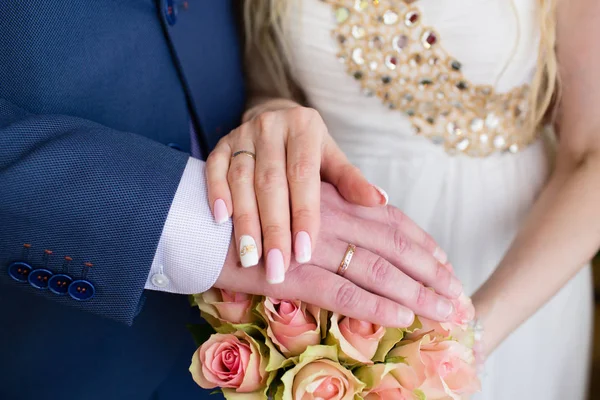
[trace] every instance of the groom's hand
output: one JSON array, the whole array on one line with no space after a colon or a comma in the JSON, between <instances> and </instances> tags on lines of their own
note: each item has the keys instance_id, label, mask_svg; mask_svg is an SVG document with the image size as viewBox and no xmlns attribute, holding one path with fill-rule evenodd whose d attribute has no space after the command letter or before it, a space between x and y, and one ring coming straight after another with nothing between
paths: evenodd
<instances>
[{"instance_id":1,"label":"groom's hand","mask_svg":"<svg viewBox=\"0 0 600 400\"><path fill-rule=\"evenodd\" d=\"M432 239L398 210L390 206L382 208L367 208L347 203L330 184L322 184L321 217L322 221L318 244L310 264L299 264L293 261L285 281L279 285L270 285L265 281L265 268L241 269L237 264L237 252L232 242L225 265L215 286L224 289L288 299L298 299L352 317L387 326L406 327L412 323L415 313L434 320L443 321L448 320L454 310L448 298L457 298L462 291L462 286L447 267L440 263L432 254L431 247L435 245ZM344 276L336 274L349 243L356 245L356 251ZM434 288L435 292L423 286Z\"/></svg>"}]
</instances>

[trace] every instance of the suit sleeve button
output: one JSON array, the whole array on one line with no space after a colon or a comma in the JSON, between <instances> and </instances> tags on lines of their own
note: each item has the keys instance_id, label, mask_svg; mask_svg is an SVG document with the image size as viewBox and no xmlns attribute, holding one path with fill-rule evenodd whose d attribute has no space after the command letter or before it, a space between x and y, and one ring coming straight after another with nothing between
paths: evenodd
<instances>
[{"instance_id":1,"label":"suit sleeve button","mask_svg":"<svg viewBox=\"0 0 600 400\"><path fill-rule=\"evenodd\" d=\"M26 263L21 261L17 261L10 264L8 268L8 273L11 278L16 281L21 283L28 282L28 277L32 270L32 267Z\"/></svg>"},{"instance_id":2,"label":"suit sleeve button","mask_svg":"<svg viewBox=\"0 0 600 400\"><path fill-rule=\"evenodd\" d=\"M31 286L37 289L44 289L48 288L49 281L53 275L52 272L46 269L35 269L29 273L28 280Z\"/></svg>"},{"instance_id":3,"label":"suit sleeve button","mask_svg":"<svg viewBox=\"0 0 600 400\"><path fill-rule=\"evenodd\" d=\"M69 286L74 281L70 276L63 274L57 274L50 278L48 285L49 290L53 293L59 295L63 295L67 294Z\"/></svg>"},{"instance_id":4,"label":"suit sleeve button","mask_svg":"<svg viewBox=\"0 0 600 400\"><path fill-rule=\"evenodd\" d=\"M86 280L76 280L71 283L68 287L68 293L74 300L81 301L85 301L90 299L94 297L95 293L95 289L94 285L90 282Z\"/></svg>"}]
</instances>

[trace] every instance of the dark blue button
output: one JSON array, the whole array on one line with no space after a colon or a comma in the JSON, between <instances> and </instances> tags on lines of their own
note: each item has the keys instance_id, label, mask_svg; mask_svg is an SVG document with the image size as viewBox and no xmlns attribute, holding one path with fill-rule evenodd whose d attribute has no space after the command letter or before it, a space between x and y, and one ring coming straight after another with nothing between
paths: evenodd
<instances>
[{"instance_id":1,"label":"dark blue button","mask_svg":"<svg viewBox=\"0 0 600 400\"><path fill-rule=\"evenodd\" d=\"M94 296L95 292L95 288L93 284L86 280L77 280L72 282L68 288L68 292L71 297L76 300L81 301L89 300Z\"/></svg>"},{"instance_id":2,"label":"dark blue button","mask_svg":"<svg viewBox=\"0 0 600 400\"><path fill-rule=\"evenodd\" d=\"M16 281L24 283L28 281L28 277L33 268L28 264L24 262L19 261L13 263L9 265L8 269L8 273L10 277Z\"/></svg>"},{"instance_id":3,"label":"dark blue button","mask_svg":"<svg viewBox=\"0 0 600 400\"><path fill-rule=\"evenodd\" d=\"M167 146L171 148L179 151L183 151L180 145L176 143L169 143Z\"/></svg>"},{"instance_id":4,"label":"dark blue button","mask_svg":"<svg viewBox=\"0 0 600 400\"><path fill-rule=\"evenodd\" d=\"M175 1L176 0L165 0L165 18L169 25L173 25L177 22L178 7Z\"/></svg>"},{"instance_id":5,"label":"dark blue button","mask_svg":"<svg viewBox=\"0 0 600 400\"><path fill-rule=\"evenodd\" d=\"M70 276L63 274L58 274L51 277L48 283L48 287L51 292L58 295L63 295L67 294L69 287L73 280Z\"/></svg>"},{"instance_id":6,"label":"dark blue button","mask_svg":"<svg viewBox=\"0 0 600 400\"><path fill-rule=\"evenodd\" d=\"M35 288L40 289L44 289L48 288L48 283L53 274L52 272L46 269L35 269L29 273L28 280L31 285Z\"/></svg>"}]
</instances>

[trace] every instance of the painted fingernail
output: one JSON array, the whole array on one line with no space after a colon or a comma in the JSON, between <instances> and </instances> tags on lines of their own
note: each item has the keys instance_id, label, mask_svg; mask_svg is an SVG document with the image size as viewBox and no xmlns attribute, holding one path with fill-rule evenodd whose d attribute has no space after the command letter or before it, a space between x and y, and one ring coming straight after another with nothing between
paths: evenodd
<instances>
[{"instance_id":1,"label":"painted fingernail","mask_svg":"<svg viewBox=\"0 0 600 400\"><path fill-rule=\"evenodd\" d=\"M374 188L378 191L382 198L382 205L387 205L389 201L389 197L386 191L385 191L381 188L379 186L373 185Z\"/></svg>"},{"instance_id":2,"label":"painted fingernail","mask_svg":"<svg viewBox=\"0 0 600 400\"><path fill-rule=\"evenodd\" d=\"M267 282L271 284L279 284L283 282L285 278L285 270L284 261L282 253L279 249L271 249L267 255L266 266Z\"/></svg>"},{"instance_id":3,"label":"painted fingernail","mask_svg":"<svg viewBox=\"0 0 600 400\"><path fill-rule=\"evenodd\" d=\"M221 199L217 199L214 203L213 209L214 211L214 217L217 224L222 224L226 222L229 218L228 211L225 202Z\"/></svg>"},{"instance_id":4,"label":"painted fingernail","mask_svg":"<svg viewBox=\"0 0 600 400\"><path fill-rule=\"evenodd\" d=\"M251 267L257 265L259 260L258 253L258 249L255 241L251 236L247 235L243 235L240 239L240 262L244 268Z\"/></svg>"},{"instance_id":5,"label":"painted fingernail","mask_svg":"<svg viewBox=\"0 0 600 400\"><path fill-rule=\"evenodd\" d=\"M304 231L301 231L296 234L295 244L294 248L295 258L298 263L303 264L309 262L311 258L311 241L310 237L308 233Z\"/></svg>"},{"instance_id":6,"label":"painted fingernail","mask_svg":"<svg viewBox=\"0 0 600 400\"><path fill-rule=\"evenodd\" d=\"M456 278L452 277L450 283L449 288L449 292L451 296L457 297L461 295L463 291L463 287L461 282Z\"/></svg>"},{"instance_id":7,"label":"painted fingernail","mask_svg":"<svg viewBox=\"0 0 600 400\"><path fill-rule=\"evenodd\" d=\"M445 320L450 316L453 311L453 306L451 302L447 300L443 299L439 300L436 306L436 311L440 319Z\"/></svg>"},{"instance_id":8,"label":"painted fingernail","mask_svg":"<svg viewBox=\"0 0 600 400\"><path fill-rule=\"evenodd\" d=\"M433 256L442 264L446 264L446 263L448 260L447 254L439 247L437 247L434 251Z\"/></svg>"}]
</instances>

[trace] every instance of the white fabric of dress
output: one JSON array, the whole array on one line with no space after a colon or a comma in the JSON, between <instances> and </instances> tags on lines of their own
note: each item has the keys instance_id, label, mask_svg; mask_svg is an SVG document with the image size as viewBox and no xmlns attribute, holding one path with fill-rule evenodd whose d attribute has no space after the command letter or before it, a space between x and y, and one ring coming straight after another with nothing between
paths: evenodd
<instances>
[{"instance_id":1,"label":"white fabric of dress","mask_svg":"<svg viewBox=\"0 0 600 400\"><path fill-rule=\"evenodd\" d=\"M391 204L401 209L432 235L447 253L468 294L472 294L492 273L505 253L547 179L550 171L550 158L541 138L515 153L498 152L485 157L450 154L429 138L416 133L409 116L386 106L379 96L366 97L357 79L339 59L340 43L333 34L340 21L347 19L346 10L336 15L336 5L345 4L352 13L354 0L343 1L293 0L284 22L284 35L289 47L292 75L306 95L310 105L320 112L331 134L352 162L359 167L370 181L386 190ZM528 399L539 400L585 400L591 345L592 313L592 289L590 268L586 267L549 302L512 334L487 361L481 391L473 399L496 400ZM435 28L441 46L461 63L462 73L470 84L492 86L497 93L504 93L532 81L536 65L538 38L538 6L536 0L419 0L409 5L419 11L421 23ZM374 7L372 0L362 6ZM542 280L531 285L544 285Z\"/></svg>"}]
</instances>

